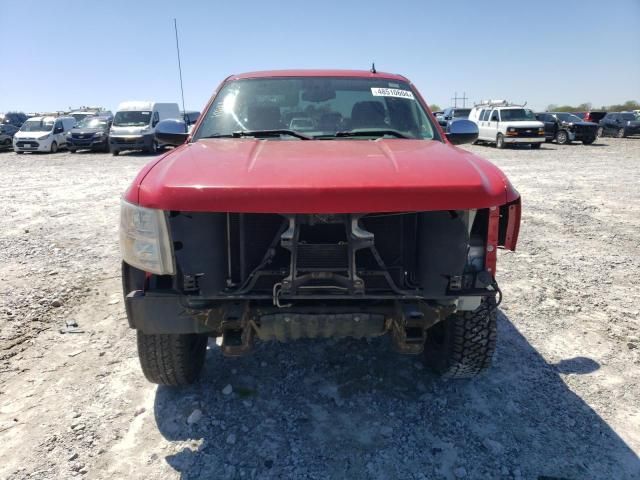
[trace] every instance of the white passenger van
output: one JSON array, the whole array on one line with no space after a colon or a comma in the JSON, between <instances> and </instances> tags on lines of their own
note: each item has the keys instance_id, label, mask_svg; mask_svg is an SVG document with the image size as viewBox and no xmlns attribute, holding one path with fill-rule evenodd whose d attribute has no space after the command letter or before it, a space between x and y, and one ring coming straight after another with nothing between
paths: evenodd
<instances>
[{"instance_id":1,"label":"white passenger van","mask_svg":"<svg viewBox=\"0 0 640 480\"><path fill-rule=\"evenodd\" d=\"M39 116L30 118L23 124L13 138L13 148L16 153L21 154L25 152L45 152L56 153L62 147L66 146L66 139L67 133L76 125L76 120L72 117Z\"/></svg>"},{"instance_id":2,"label":"white passenger van","mask_svg":"<svg viewBox=\"0 0 640 480\"><path fill-rule=\"evenodd\" d=\"M180 119L180 111L177 103L159 103L148 101L128 101L120 104L114 118L110 131L110 149L113 155L117 155L124 150L141 150L152 153L156 152L159 146L154 136L156 126L159 121L167 119Z\"/></svg>"},{"instance_id":3,"label":"white passenger van","mask_svg":"<svg viewBox=\"0 0 640 480\"><path fill-rule=\"evenodd\" d=\"M527 144L536 149L545 141L544 124L536 119L534 112L523 105L514 105L502 100L492 100L475 105L468 118L478 126L479 134L477 142L495 143L498 148L503 148L509 144Z\"/></svg>"}]
</instances>

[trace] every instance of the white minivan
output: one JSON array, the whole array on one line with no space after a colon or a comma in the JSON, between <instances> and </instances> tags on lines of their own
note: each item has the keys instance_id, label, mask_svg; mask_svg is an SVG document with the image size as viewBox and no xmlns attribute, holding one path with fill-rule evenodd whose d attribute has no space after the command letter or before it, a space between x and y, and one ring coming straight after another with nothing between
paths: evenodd
<instances>
[{"instance_id":1,"label":"white minivan","mask_svg":"<svg viewBox=\"0 0 640 480\"><path fill-rule=\"evenodd\" d=\"M544 124L536 119L534 112L521 105L512 105L505 101L492 101L476 105L471 111L468 118L478 126L479 135L476 142L494 143L500 149L510 144L527 144L534 148L540 148L541 144L545 142Z\"/></svg>"},{"instance_id":2,"label":"white minivan","mask_svg":"<svg viewBox=\"0 0 640 480\"><path fill-rule=\"evenodd\" d=\"M167 119L180 119L180 111L177 103L160 103L148 101L128 101L120 104L114 117L109 136L110 150L114 156L125 150L140 150L152 153L157 152L159 146L154 135L157 122Z\"/></svg>"},{"instance_id":3,"label":"white minivan","mask_svg":"<svg viewBox=\"0 0 640 480\"><path fill-rule=\"evenodd\" d=\"M29 118L20 128L13 138L13 148L16 153L21 154L24 152L46 152L55 153L62 147L66 146L66 139L67 133L76 125L76 120L72 117L59 117L45 116Z\"/></svg>"}]
</instances>

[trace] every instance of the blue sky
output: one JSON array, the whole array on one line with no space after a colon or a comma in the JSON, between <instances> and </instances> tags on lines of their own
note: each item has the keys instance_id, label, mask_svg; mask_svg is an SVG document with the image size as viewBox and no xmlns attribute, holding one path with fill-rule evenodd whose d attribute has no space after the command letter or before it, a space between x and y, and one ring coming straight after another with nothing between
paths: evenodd
<instances>
[{"instance_id":1,"label":"blue sky","mask_svg":"<svg viewBox=\"0 0 640 480\"><path fill-rule=\"evenodd\" d=\"M100 105L113 109L123 100L180 101L173 22L177 17L180 32L186 108L201 110L218 83L229 74L255 70L285 68L368 68L374 59L379 70L404 74L414 82L428 102L448 106L455 91L475 101L485 98L505 98L543 109L549 103L574 104L590 101L596 106L640 99L640 0L490 1L332 1L164 1L0 0L0 31L4 40L0 68L0 112L14 109L27 111L60 110L79 105Z\"/></svg>"}]
</instances>

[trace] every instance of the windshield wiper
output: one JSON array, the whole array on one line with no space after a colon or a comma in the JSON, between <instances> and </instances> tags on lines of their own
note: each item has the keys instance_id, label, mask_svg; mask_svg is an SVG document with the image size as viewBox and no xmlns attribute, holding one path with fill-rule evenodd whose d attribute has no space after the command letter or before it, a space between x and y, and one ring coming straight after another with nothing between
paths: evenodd
<instances>
[{"instance_id":1,"label":"windshield wiper","mask_svg":"<svg viewBox=\"0 0 640 480\"><path fill-rule=\"evenodd\" d=\"M245 130L232 132L231 134L212 134L203 138L236 138L253 136L251 137L266 137L288 135L304 140L312 140L313 138L297 131L286 129L270 129L266 130Z\"/></svg>"},{"instance_id":2,"label":"windshield wiper","mask_svg":"<svg viewBox=\"0 0 640 480\"><path fill-rule=\"evenodd\" d=\"M335 133L335 137L349 137L372 136L381 136L388 135L393 136L397 138L409 139L413 138L399 131L392 129L358 129L360 130L340 131Z\"/></svg>"}]
</instances>

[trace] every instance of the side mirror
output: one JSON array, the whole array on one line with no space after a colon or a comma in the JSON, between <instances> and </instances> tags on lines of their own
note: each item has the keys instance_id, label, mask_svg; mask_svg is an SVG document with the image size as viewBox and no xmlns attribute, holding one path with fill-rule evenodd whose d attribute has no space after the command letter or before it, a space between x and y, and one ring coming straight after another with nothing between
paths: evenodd
<instances>
[{"instance_id":1,"label":"side mirror","mask_svg":"<svg viewBox=\"0 0 640 480\"><path fill-rule=\"evenodd\" d=\"M474 142L478 137L479 133L477 125L472 121L464 119L454 121L450 124L446 136L451 143L455 145L465 144Z\"/></svg>"},{"instance_id":2,"label":"side mirror","mask_svg":"<svg viewBox=\"0 0 640 480\"><path fill-rule=\"evenodd\" d=\"M62 133L64 131L62 127L58 127L56 128L55 128L53 133L55 134Z\"/></svg>"},{"instance_id":3,"label":"side mirror","mask_svg":"<svg viewBox=\"0 0 640 480\"><path fill-rule=\"evenodd\" d=\"M158 125L159 121L160 120L153 120L152 123L152 127L154 128Z\"/></svg>"},{"instance_id":4,"label":"side mirror","mask_svg":"<svg viewBox=\"0 0 640 480\"><path fill-rule=\"evenodd\" d=\"M176 119L166 119L168 120L163 120L157 123L155 130L155 137L158 142L176 146L184 143L188 136L187 127L184 121Z\"/></svg>"}]
</instances>

